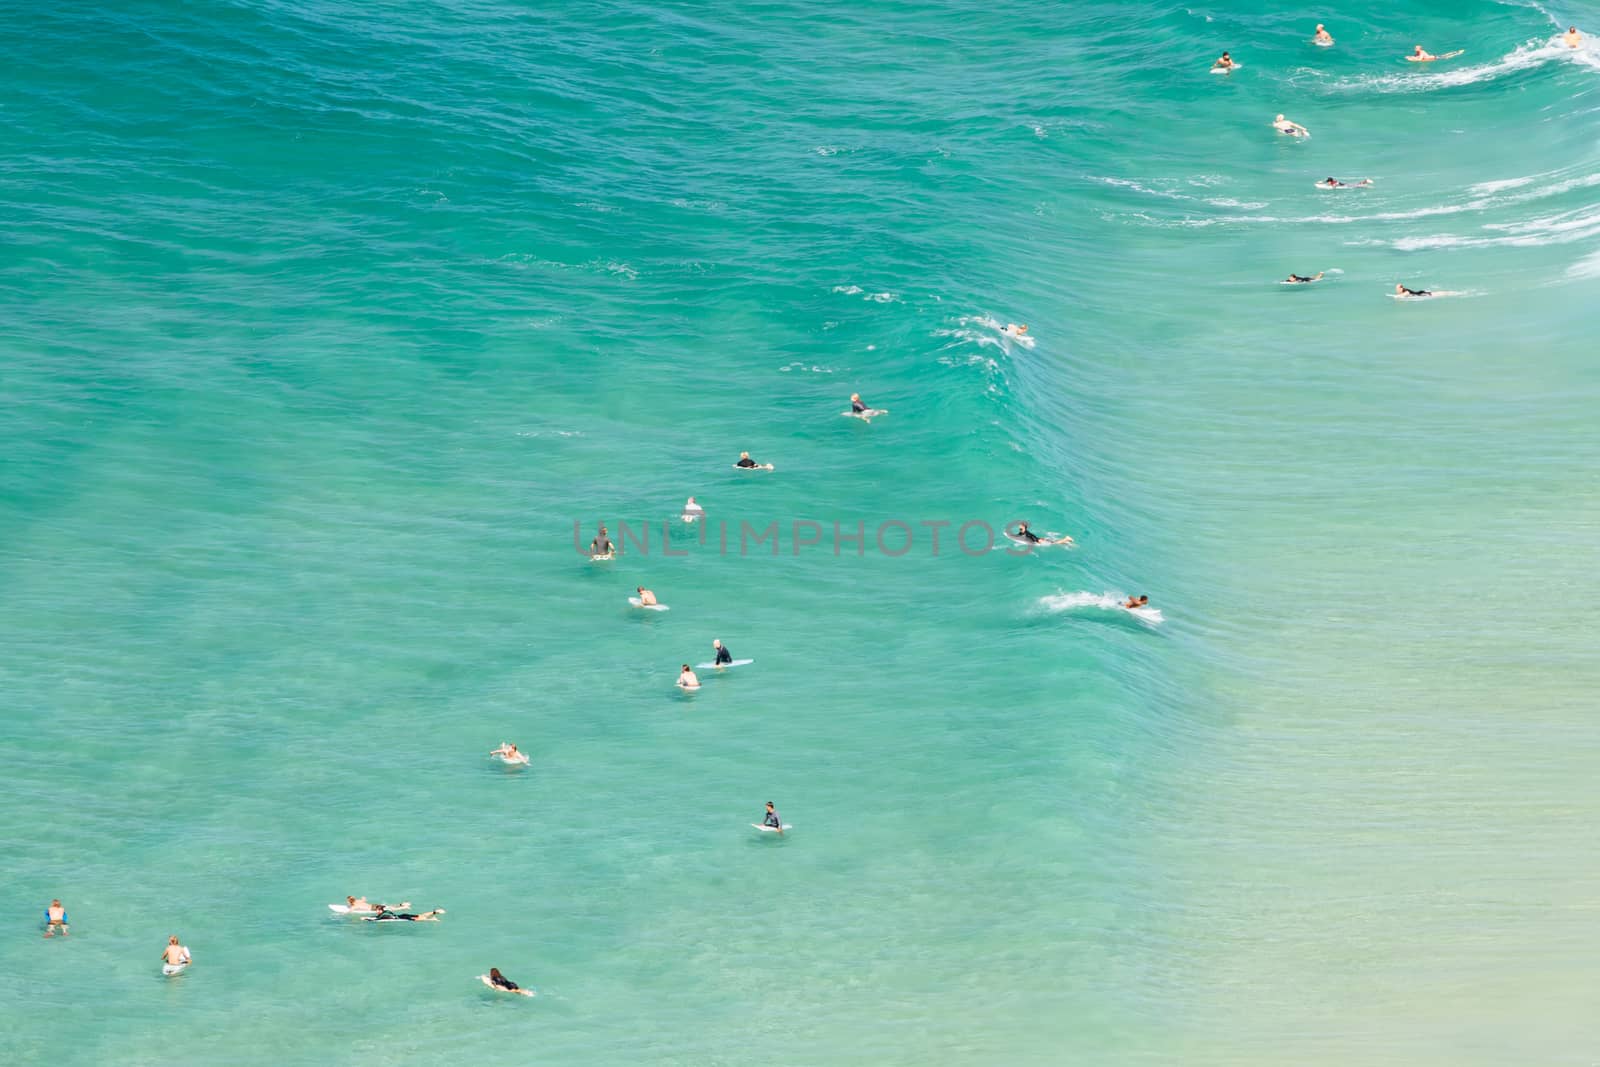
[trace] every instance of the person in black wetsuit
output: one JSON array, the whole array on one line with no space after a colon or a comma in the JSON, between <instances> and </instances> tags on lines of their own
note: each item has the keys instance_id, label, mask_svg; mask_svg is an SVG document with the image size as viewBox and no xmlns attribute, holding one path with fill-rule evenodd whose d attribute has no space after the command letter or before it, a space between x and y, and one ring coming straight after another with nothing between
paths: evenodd
<instances>
[{"instance_id":1,"label":"person in black wetsuit","mask_svg":"<svg viewBox=\"0 0 1600 1067\"><path fill-rule=\"evenodd\" d=\"M393 912L386 909L380 910L376 916L368 917L363 920L368 922L401 921L415 922L420 921L438 921L437 916L444 914L444 909L440 908L419 914L415 913Z\"/></svg>"},{"instance_id":2,"label":"person in black wetsuit","mask_svg":"<svg viewBox=\"0 0 1600 1067\"><path fill-rule=\"evenodd\" d=\"M498 968L491 967L489 974L490 983L496 988L514 992L520 991L521 987L516 983L502 975Z\"/></svg>"},{"instance_id":3,"label":"person in black wetsuit","mask_svg":"<svg viewBox=\"0 0 1600 1067\"><path fill-rule=\"evenodd\" d=\"M859 414L866 412L869 408L861 399L859 394L852 394L851 399L851 405L852 413Z\"/></svg>"},{"instance_id":4,"label":"person in black wetsuit","mask_svg":"<svg viewBox=\"0 0 1600 1067\"><path fill-rule=\"evenodd\" d=\"M1433 295L1430 291L1423 289L1413 290L1401 284L1397 284L1395 289L1396 295L1401 295L1414 297L1421 296L1429 296Z\"/></svg>"},{"instance_id":5,"label":"person in black wetsuit","mask_svg":"<svg viewBox=\"0 0 1600 1067\"><path fill-rule=\"evenodd\" d=\"M733 658L729 650L721 643L719 639L714 639L713 644L715 651L714 665L720 666L732 663Z\"/></svg>"},{"instance_id":6,"label":"person in black wetsuit","mask_svg":"<svg viewBox=\"0 0 1600 1067\"><path fill-rule=\"evenodd\" d=\"M752 460L748 452L741 452L740 457L735 466L743 468L754 468L759 466L756 462Z\"/></svg>"},{"instance_id":7,"label":"person in black wetsuit","mask_svg":"<svg viewBox=\"0 0 1600 1067\"><path fill-rule=\"evenodd\" d=\"M773 802L768 801L766 805L766 810L763 825L778 830L781 834L782 828L781 818L776 811Z\"/></svg>"},{"instance_id":8,"label":"person in black wetsuit","mask_svg":"<svg viewBox=\"0 0 1600 1067\"><path fill-rule=\"evenodd\" d=\"M1032 532L1026 522L1019 522L1016 537L1031 544L1037 544L1041 542L1041 538Z\"/></svg>"},{"instance_id":9,"label":"person in black wetsuit","mask_svg":"<svg viewBox=\"0 0 1600 1067\"><path fill-rule=\"evenodd\" d=\"M1300 284L1309 283L1321 280L1324 276L1324 272L1320 272L1314 276L1302 276L1292 273L1285 280L1286 282Z\"/></svg>"}]
</instances>

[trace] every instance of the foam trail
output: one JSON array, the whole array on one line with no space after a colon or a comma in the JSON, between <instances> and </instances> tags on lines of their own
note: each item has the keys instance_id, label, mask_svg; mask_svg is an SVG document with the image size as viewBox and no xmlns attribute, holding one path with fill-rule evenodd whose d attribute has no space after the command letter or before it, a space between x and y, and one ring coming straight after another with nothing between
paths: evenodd
<instances>
[{"instance_id":1,"label":"foam trail","mask_svg":"<svg viewBox=\"0 0 1600 1067\"><path fill-rule=\"evenodd\" d=\"M1148 607L1130 609L1123 606L1127 598L1125 594L1101 593L1080 592L1060 593L1041 597L1039 602L1048 612L1059 613L1088 608L1118 611L1134 616L1152 625L1164 622L1164 616L1159 609Z\"/></svg>"}]
</instances>

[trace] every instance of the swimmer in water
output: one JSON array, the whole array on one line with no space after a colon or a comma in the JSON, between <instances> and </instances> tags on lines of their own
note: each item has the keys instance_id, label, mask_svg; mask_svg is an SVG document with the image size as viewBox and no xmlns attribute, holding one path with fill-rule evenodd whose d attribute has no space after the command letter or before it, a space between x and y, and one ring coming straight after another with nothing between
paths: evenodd
<instances>
[{"instance_id":1,"label":"swimmer in water","mask_svg":"<svg viewBox=\"0 0 1600 1067\"><path fill-rule=\"evenodd\" d=\"M446 913L444 908L438 908L423 913L395 912L384 908L375 916L367 917L362 921L375 922L403 921L410 922L438 921L438 916Z\"/></svg>"},{"instance_id":2,"label":"swimmer in water","mask_svg":"<svg viewBox=\"0 0 1600 1067\"><path fill-rule=\"evenodd\" d=\"M1302 284L1309 283L1321 280L1324 276L1324 272L1319 272L1314 276L1301 276L1291 273L1285 281L1289 283Z\"/></svg>"},{"instance_id":3,"label":"swimmer in water","mask_svg":"<svg viewBox=\"0 0 1600 1067\"><path fill-rule=\"evenodd\" d=\"M601 524L598 534L591 542L589 552L591 556L605 556L614 553L614 546L610 539L605 525Z\"/></svg>"},{"instance_id":4,"label":"swimmer in water","mask_svg":"<svg viewBox=\"0 0 1600 1067\"><path fill-rule=\"evenodd\" d=\"M162 961L164 965L175 967L186 965L192 962L192 955L187 948L179 943L178 935L171 935L162 955Z\"/></svg>"},{"instance_id":5,"label":"swimmer in water","mask_svg":"<svg viewBox=\"0 0 1600 1067\"><path fill-rule=\"evenodd\" d=\"M491 756L501 757L503 759L521 761L524 757L515 744L507 742L490 752ZM386 907L379 910L388 910ZM400 907L410 906L405 904Z\"/></svg>"},{"instance_id":6,"label":"swimmer in water","mask_svg":"<svg viewBox=\"0 0 1600 1067\"><path fill-rule=\"evenodd\" d=\"M1579 48L1582 44L1582 34L1577 30L1575 26L1571 26L1567 32L1562 37L1563 42L1570 48Z\"/></svg>"},{"instance_id":7,"label":"swimmer in water","mask_svg":"<svg viewBox=\"0 0 1600 1067\"><path fill-rule=\"evenodd\" d=\"M492 967L487 977L489 983L493 988L526 996L532 996L534 992L522 988L516 983L502 975L498 968Z\"/></svg>"},{"instance_id":8,"label":"swimmer in water","mask_svg":"<svg viewBox=\"0 0 1600 1067\"><path fill-rule=\"evenodd\" d=\"M1395 292L1397 296L1406 296L1410 297L1429 296L1434 295L1426 289L1410 289L1398 283L1395 288Z\"/></svg>"},{"instance_id":9,"label":"swimmer in water","mask_svg":"<svg viewBox=\"0 0 1600 1067\"><path fill-rule=\"evenodd\" d=\"M733 658L730 651L721 643L719 639L714 639L713 646L715 651L714 662L715 666L721 666L732 663Z\"/></svg>"},{"instance_id":10,"label":"swimmer in water","mask_svg":"<svg viewBox=\"0 0 1600 1067\"><path fill-rule=\"evenodd\" d=\"M1236 66L1228 51L1224 51L1218 59L1213 63L1213 69L1219 69L1230 70Z\"/></svg>"},{"instance_id":11,"label":"swimmer in water","mask_svg":"<svg viewBox=\"0 0 1600 1067\"><path fill-rule=\"evenodd\" d=\"M59 899L53 899L45 911L46 926L43 936L47 938L53 936L58 930L63 937L69 935L69 920L64 907Z\"/></svg>"},{"instance_id":12,"label":"swimmer in water","mask_svg":"<svg viewBox=\"0 0 1600 1067\"><path fill-rule=\"evenodd\" d=\"M651 591L642 587L635 587L640 601L640 606L645 607L657 605L657 600L655 594Z\"/></svg>"},{"instance_id":13,"label":"swimmer in water","mask_svg":"<svg viewBox=\"0 0 1600 1067\"><path fill-rule=\"evenodd\" d=\"M1320 45L1332 45L1335 41L1322 24L1318 24L1313 38L1316 43Z\"/></svg>"},{"instance_id":14,"label":"swimmer in water","mask_svg":"<svg viewBox=\"0 0 1600 1067\"><path fill-rule=\"evenodd\" d=\"M686 663L682 665L681 671L676 683L680 687L687 690L699 689L701 682L689 664Z\"/></svg>"},{"instance_id":15,"label":"swimmer in water","mask_svg":"<svg viewBox=\"0 0 1600 1067\"><path fill-rule=\"evenodd\" d=\"M1307 128L1299 124L1286 119L1283 114L1277 114L1272 125L1282 133L1292 136L1308 136L1309 132Z\"/></svg>"},{"instance_id":16,"label":"swimmer in water","mask_svg":"<svg viewBox=\"0 0 1600 1067\"><path fill-rule=\"evenodd\" d=\"M776 811L773 802L766 802L766 809L762 825L768 827L774 828L779 834L782 834L783 828L779 814Z\"/></svg>"},{"instance_id":17,"label":"swimmer in water","mask_svg":"<svg viewBox=\"0 0 1600 1067\"><path fill-rule=\"evenodd\" d=\"M1143 607L1147 605L1149 599L1147 595L1136 596L1130 596L1126 602L1121 606L1126 609L1131 610Z\"/></svg>"}]
</instances>

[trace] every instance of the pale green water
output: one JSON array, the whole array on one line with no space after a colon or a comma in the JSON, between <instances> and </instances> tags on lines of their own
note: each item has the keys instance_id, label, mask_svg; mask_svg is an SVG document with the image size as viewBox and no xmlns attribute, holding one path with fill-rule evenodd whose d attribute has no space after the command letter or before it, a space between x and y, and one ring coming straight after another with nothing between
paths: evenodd
<instances>
[{"instance_id":1,"label":"pale green water","mask_svg":"<svg viewBox=\"0 0 1600 1067\"><path fill-rule=\"evenodd\" d=\"M1597 379L1591 323L1600 253L1595 53L1546 49L1553 19L1518 5L1355 5L1334 14L1158 6L529 8L480 4L67 8L10 19L0 414L0 767L12 921L0 947L0 1060L48 1063L1591 1063L1594 918ZM828 540L799 554L639 553L596 567L572 552L572 523L668 521L689 493L731 523L821 522ZM931 551L922 522L1017 518L1077 536L1078 550L1021 559ZM324 905L354 891L449 909L436 927L331 922ZM898 521L918 531L906 556L832 554L831 525ZM757 661L685 699L669 684L679 662L707 659L712 636ZM1041 597L1148 591L1161 625ZM155 958L172 931L195 950L192 973L164 981ZM40 941L37 911L58 894L75 920L70 940ZM541 996L497 999L472 980L493 964ZM747 828L770 798L797 829L779 842ZM1395 59L1418 40L1463 59L1421 72ZM1471 295L1402 305L1385 297L1397 280ZM892 412L868 427L837 417L852 390ZM534 753L521 774L481 758L504 738ZM1030 323L1035 347L1001 344L987 318ZM623 599L642 582L674 610L633 613ZM1315 191L1326 174L1378 178L1370 191ZM740 448L779 464L770 476L728 470ZM1265 125L1280 110L1315 132L1294 144ZM1304 291L1273 279L1333 267L1344 272ZM1203 70L1224 46L1246 66L1224 79ZM1339 46L1305 46L1320 17ZM1553 15L1600 27L1592 7Z\"/></svg>"}]
</instances>

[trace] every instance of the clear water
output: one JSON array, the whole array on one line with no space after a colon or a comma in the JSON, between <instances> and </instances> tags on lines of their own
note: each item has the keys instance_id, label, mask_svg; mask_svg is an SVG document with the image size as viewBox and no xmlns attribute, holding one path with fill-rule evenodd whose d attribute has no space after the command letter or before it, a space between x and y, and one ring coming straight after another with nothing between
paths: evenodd
<instances>
[{"instance_id":1,"label":"clear water","mask_svg":"<svg viewBox=\"0 0 1600 1067\"><path fill-rule=\"evenodd\" d=\"M1593 1055L1596 607L1600 51L1553 48L1557 23L1600 24L1594 5L1348 4L1322 16L1261 5L936 5L313 3L64 5L9 17L0 268L0 776L10 922L0 944L0 1061L29 1063L500 1064L1591 1063ZM957 527L1026 517L1079 543L1026 558L951 550ZM346 892L448 908L439 925L398 928L330 920ZM595 566L572 549L599 522L655 525L650 549ZM670 683L717 638L753 662L685 698ZM687 543L658 537L692 492L734 542ZM1142 592L1163 612L1154 625L1076 597ZM190 974L164 981L155 959L173 931L195 952ZM60 895L75 920L70 940L38 938L38 911ZM781 552L737 550L739 523L780 525ZM495 965L540 995L496 998L473 979ZM771 798L796 829L781 841L748 829ZM838 417L853 391L892 413L867 425ZM1417 41L1462 58L1421 70L1398 59ZM873 531L898 521L913 531L903 556L879 550ZM1389 300L1395 282L1465 293L1426 303ZM534 755L521 773L483 756L509 738ZM624 599L643 583L673 610L635 613ZM779 468L758 476L728 469L741 448ZM1378 180L1364 191L1316 191L1326 175ZM1272 133L1277 111L1312 128L1309 142ZM793 550L794 522L818 522L823 543ZM1224 79L1205 70L1223 47L1245 65ZM1003 322L1029 323L1032 347L997 336ZM833 523L869 536L834 553ZM1319 17L1339 44L1308 46ZM1338 270L1307 289L1275 281Z\"/></svg>"}]
</instances>

